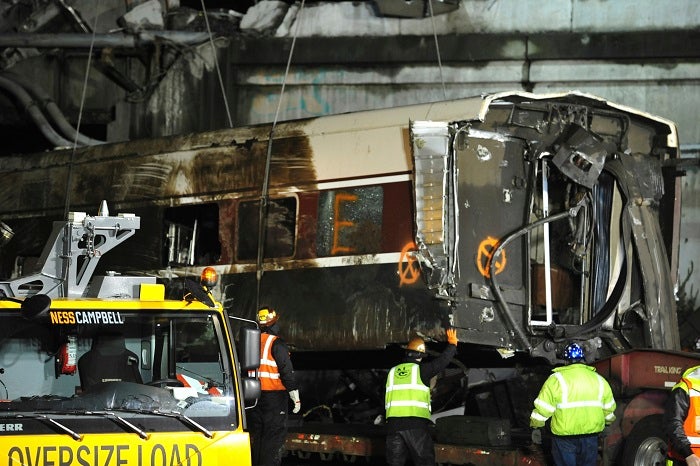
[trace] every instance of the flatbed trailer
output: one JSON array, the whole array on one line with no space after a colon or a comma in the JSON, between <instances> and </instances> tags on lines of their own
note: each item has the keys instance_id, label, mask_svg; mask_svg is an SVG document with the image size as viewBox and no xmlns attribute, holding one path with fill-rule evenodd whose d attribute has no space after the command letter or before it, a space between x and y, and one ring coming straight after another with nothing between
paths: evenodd
<instances>
[{"instance_id":1,"label":"flatbed trailer","mask_svg":"<svg viewBox=\"0 0 700 466\"><path fill-rule=\"evenodd\" d=\"M303 460L313 460L317 458L322 461L333 462L342 461L349 464L359 462L383 465L385 454L385 432L383 426L367 425L309 423L303 425L290 427L285 446L287 454ZM528 432L519 436L515 435L513 444L509 446L457 445L437 442L435 446L436 463L440 465L507 466L525 465L538 466L546 466L546 458L540 446L529 443L530 436Z\"/></svg>"},{"instance_id":2,"label":"flatbed trailer","mask_svg":"<svg viewBox=\"0 0 700 466\"><path fill-rule=\"evenodd\" d=\"M700 354L688 352L638 349L615 355L591 364L610 382L617 404L616 421L602 434L599 455L599 466L649 466L663 462L666 443L662 422L665 403L672 388L684 370L700 363ZM321 459L321 461L354 463L362 459L367 464L383 464L385 431L382 425L316 423L301 423L290 427L285 446L288 454L303 460ZM543 446L531 444L529 429L512 428L508 445L463 444L459 445L445 443L437 436L435 445L436 463L440 465L504 466L519 465L546 466L549 436L545 430Z\"/></svg>"}]
</instances>

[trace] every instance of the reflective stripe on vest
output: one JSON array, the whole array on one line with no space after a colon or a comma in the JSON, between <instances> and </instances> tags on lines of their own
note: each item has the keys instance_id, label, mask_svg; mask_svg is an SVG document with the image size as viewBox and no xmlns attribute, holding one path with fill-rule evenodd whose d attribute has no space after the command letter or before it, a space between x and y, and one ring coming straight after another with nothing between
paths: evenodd
<instances>
[{"instance_id":1,"label":"reflective stripe on vest","mask_svg":"<svg viewBox=\"0 0 700 466\"><path fill-rule=\"evenodd\" d=\"M604 391L604 382L602 378L598 376L598 394L597 399L591 400L569 401L569 388L562 374L557 372L558 373L553 373L558 380L562 389L562 396L561 402L557 404L557 408L562 409L586 407L605 408L603 401Z\"/></svg>"},{"instance_id":2,"label":"reflective stripe on vest","mask_svg":"<svg viewBox=\"0 0 700 466\"><path fill-rule=\"evenodd\" d=\"M387 378L385 401L386 417L419 417L429 419L431 414L430 397L430 389L420 379L420 368L418 364L412 363L405 363L394 367L390 371Z\"/></svg>"},{"instance_id":3,"label":"reflective stripe on vest","mask_svg":"<svg viewBox=\"0 0 700 466\"><path fill-rule=\"evenodd\" d=\"M286 390L286 389L280 378L280 376L276 362L272 356L271 349L274 342L278 337L267 333L261 333L261 360L258 372L258 376L260 380L262 390L265 391Z\"/></svg>"},{"instance_id":4,"label":"reflective stripe on vest","mask_svg":"<svg viewBox=\"0 0 700 466\"><path fill-rule=\"evenodd\" d=\"M684 429L692 450L696 454L700 454L700 391L693 387L693 383L698 381L691 379L684 379L684 381L688 387L688 393L690 402L687 416L684 423Z\"/></svg>"},{"instance_id":5,"label":"reflective stripe on vest","mask_svg":"<svg viewBox=\"0 0 700 466\"><path fill-rule=\"evenodd\" d=\"M530 421L533 426L544 426L546 419L551 418L551 432L556 435L575 435L593 433L602 431L606 423L612 422L615 418L614 413L615 403L607 383L602 377L589 367L580 365L574 365L555 370L545 383L534 403L535 407L530 417Z\"/></svg>"}]
</instances>

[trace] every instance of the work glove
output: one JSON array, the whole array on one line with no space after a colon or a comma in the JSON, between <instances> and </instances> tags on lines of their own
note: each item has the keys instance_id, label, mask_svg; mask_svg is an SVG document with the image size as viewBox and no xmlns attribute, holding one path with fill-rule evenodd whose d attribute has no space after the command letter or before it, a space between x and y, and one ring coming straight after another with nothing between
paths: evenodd
<instances>
[{"instance_id":1,"label":"work glove","mask_svg":"<svg viewBox=\"0 0 700 466\"><path fill-rule=\"evenodd\" d=\"M446 334L448 343L452 345L457 346L458 340L456 332L456 329L452 328L446 330Z\"/></svg>"},{"instance_id":2,"label":"work glove","mask_svg":"<svg viewBox=\"0 0 700 466\"><path fill-rule=\"evenodd\" d=\"M533 429L531 433L531 439L533 444L541 445L542 443L542 437L541 430L539 429Z\"/></svg>"},{"instance_id":3,"label":"work glove","mask_svg":"<svg viewBox=\"0 0 700 466\"><path fill-rule=\"evenodd\" d=\"M299 413L301 409L301 404L299 394L299 390L293 390L289 392L289 395L294 404L292 411L295 414Z\"/></svg>"}]
</instances>

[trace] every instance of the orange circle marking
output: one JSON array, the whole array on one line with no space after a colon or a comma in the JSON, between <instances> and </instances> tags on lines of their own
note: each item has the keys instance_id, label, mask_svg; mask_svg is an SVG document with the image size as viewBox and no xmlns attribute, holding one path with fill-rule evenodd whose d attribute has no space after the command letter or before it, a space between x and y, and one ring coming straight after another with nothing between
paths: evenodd
<instances>
[{"instance_id":1,"label":"orange circle marking","mask_svg":"<svg viewBox=\"0 0 700 466\"><path fill-rule=\"evenodd\" d=\"M477 268L483 277L490 278L490 263L492 259L492 255L498 242L498 240L489 236L479 244L476 262ZM494 264L494 270L496 275L502 272L505 268L507 262L505 249L501 249L499 259Z\"/></svg>"},{"instance_id":2,"label":"orange circle marking","mask_svg":"<svg viewBox=\"0 0 700 466\"><path fill-rule=\"evenodd\" d=\"M398 265L398 272L400 280L400 286L413 284L418 281L420 274L420 269L416 260L410 252L417 250L415 244L411 242L406 244L402 249Z\"/></svg>"}]
</instances>

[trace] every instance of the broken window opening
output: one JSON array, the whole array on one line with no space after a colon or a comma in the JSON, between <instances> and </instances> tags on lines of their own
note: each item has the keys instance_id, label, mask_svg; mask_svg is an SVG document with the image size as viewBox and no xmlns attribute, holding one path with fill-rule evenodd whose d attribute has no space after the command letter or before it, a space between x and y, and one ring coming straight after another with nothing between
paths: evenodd
<instances>
[{"instance_id":1,"label":"broken window opening","mask_svg":"<svg viewBox=\"0 0 700 466\"><path fill-rule=\"evenodd\" d=\"M285 258L292 257L295 251L298 202L296 197L269 199L266 219L265 238L263 253L264 258ZM236 256L239 261L251 261L257 259L258 251L260 200L246 201L238 203Z\"/></svg>"},{"instance_id":2,"label":"broken window opening","mask_svg":"<svg viewBox=\"0 0 700 466\"><path fill-rule=\"evenodd\" d=\"M164 265L170 266L179 265L186 265L190 266L215 264L219 260L221 253L221 244L219 238L219 209L216 203L180 206L166 209L164 215L164 232L163 251Z\"/></svg>"}]
</instances>

